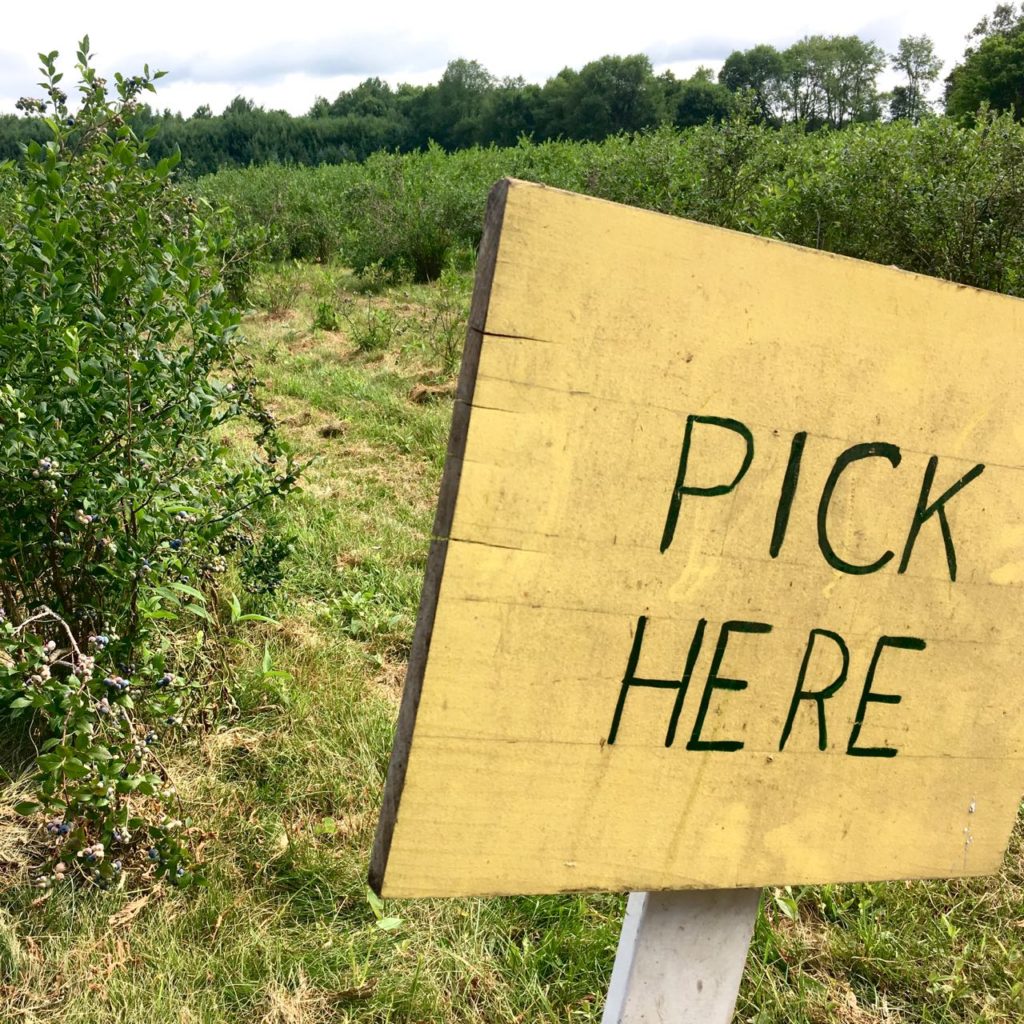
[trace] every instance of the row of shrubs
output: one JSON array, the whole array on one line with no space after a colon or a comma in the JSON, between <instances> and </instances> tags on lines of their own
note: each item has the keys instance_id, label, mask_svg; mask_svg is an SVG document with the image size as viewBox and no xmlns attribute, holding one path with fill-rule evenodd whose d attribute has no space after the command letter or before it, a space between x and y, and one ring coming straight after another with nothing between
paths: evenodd
<instances>
[{"instance_id":1,"label":"row of shrubs","mask_svg":"<svg viewBox=\"0 0 1024 1024\"><path fill-rule=\"evenodd\" d=\"M939 117L915 126L907 122L855 126L841 132L805 133L798 128L771 129L742 118L682 131L670 128L593 143L522 141L516 148L475 148L448 154L437 148L405 155L378 153L363 163L311 168L268 166L223 171L199 180L194 187L215 204L231 208L242 229L269 230L265 252L270 259L343 260L357 270L408 274L419 280L435 279L446 264L477 247L488 188L500 177L513 176L645 208L832 251L1013 294L1024 294L1024 127L1007 115L983 117L970 129Z\"/></svg>"}]
</instances>

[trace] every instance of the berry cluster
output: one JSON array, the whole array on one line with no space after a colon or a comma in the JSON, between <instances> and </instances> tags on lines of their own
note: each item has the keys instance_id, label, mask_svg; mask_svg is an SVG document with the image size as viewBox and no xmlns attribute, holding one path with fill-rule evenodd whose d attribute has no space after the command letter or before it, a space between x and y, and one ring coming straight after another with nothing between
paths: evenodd
<instances>
[{"instance_id":1,"label":"berry cluster","mask_svg":"<svg viewBox=\"0 0 1024 1024\"><path fill-rule=\"evenodd\" d=\"M36 671L29 675L27 680L30 685L38 687L51 678L51 671L48 665L44 664L38 667Z\"/></svg>"},{"instance_id":2,"label":"berry cluster","mask_svg":"<svg viewBox=\"0 0 1024 1024\"><path fill-rule=\"evenodd\" d=\"M102 843L97 842L78 851L77 856L85 861L86 864L91 865L97 864L103 860L105 855L105 849Z\"/></svg>"},{"instance_id":3,"label":"berry cluster","mask_svg":"<svg viewBox=\"0 0 1024 1024\"><path fill-rule=\"evenodd\" d=\"M131 684L130 680L117 675L107 677L103 680L104 684L118 693L124 693L130 690Z\"/></svg>"}]
</instances>

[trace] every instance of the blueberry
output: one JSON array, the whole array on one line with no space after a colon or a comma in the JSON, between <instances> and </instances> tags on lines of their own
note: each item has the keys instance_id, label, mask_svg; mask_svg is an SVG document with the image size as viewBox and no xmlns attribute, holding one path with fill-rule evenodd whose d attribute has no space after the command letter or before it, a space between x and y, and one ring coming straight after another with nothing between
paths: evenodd
<instances>
[{"instance_id":1,"label":"blueberry","mask_svg":"<svg viewBox=\"0 0 1024 1024\"><path fill-rule=\"evenodd\" d=\"M150 847L147 852L149 859L154 862L160 860L160 855L158 850L154 847Z\"/></svg>"},{"instance_id":2,"label":"blueberry","mask_svg":"<svg viewBox=\"0 0 1024 1024\"><path fill-rule=\"evenodd\" d=\"M175 538L170 541L170 549L176 551L181 549L183 545L183 540L179 538Z\"/></svg>"}]
</instances>

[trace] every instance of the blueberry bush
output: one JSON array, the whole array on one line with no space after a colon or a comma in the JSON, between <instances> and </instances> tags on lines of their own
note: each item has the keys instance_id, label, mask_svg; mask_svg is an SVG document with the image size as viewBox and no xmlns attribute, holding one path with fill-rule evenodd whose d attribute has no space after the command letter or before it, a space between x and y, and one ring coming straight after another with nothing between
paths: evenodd
<instances>
[{"instance_id":1,"label":"blueberry bush","mask_svg":"<svg viewBox=\"0 0 1024 1024\"><path fill-rule=\"evenodd\" d=\"M741 104L728 120L681 130L670 126L591 142L521 140L515 147L374 154L362 164L308 168L257 167L220 172L192 184L196 192L232 209L245 229L269 225L268 257L324 261L334 256L359 273L429 281L479 243L488 189L499 177L511 176L704 222L897 266L1016 295L1024 294L1024 128L1011 114L980 114L969 127L943 117L857 125L842 131L806 132L798 125L770 129Z\"/></svg>"},{"instance_id":2,"label":"blueberry bush","mask_svg":"<svg viewBox=\"0 0 1024 1024\"><path fill-rule=\"evenodd\" d=\"M236 552L251 548L265 510L294 485L296 470L280 443L242 351L237 317L221 278L236 257L211 208L182 191L171 179L175 159L149 160L148 139L130 128L130 117L161 72L103 80L91 66L87 37L77 53L77 98L63 91L56 52L41 55L43 97L20 100L20 108L44 119L50 138L29 143L17 165L0 166L0 531L0 721L35 745L36 795L16 810L47 820L48 855L37 884L73 875L108 884L136 867L182 882L193 876L183 837L187 820L165 770L162 750L208 713L210 700L194 650L183 650L179 635L201 636L219 614L218 582ZM232 619L246 618L232 599Z\"/></svg>"}]
</instances>

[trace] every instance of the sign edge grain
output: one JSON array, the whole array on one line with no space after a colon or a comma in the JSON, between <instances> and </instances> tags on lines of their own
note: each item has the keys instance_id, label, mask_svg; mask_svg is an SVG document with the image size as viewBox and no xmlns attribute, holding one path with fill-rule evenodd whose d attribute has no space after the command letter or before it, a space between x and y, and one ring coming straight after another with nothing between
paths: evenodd
<instances>
[{"instance_id":1,"label":"sign edge grain","mask_svg":"<svg viewBox=\"0 0 1024 1024\"><path fill-rule=\"evenodd\" d=\"M394 830L397 820L433 629L462 469L482 344L486 323L508 193L512 180L505 177L492 187L488 199L460 374L455 397L449 438L421 597L380 813L371 856L368 880L370 886L379 896L383 887Z\"/></svg>"}]
</instances>

